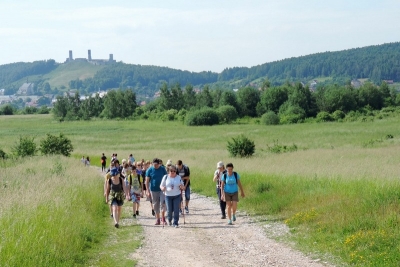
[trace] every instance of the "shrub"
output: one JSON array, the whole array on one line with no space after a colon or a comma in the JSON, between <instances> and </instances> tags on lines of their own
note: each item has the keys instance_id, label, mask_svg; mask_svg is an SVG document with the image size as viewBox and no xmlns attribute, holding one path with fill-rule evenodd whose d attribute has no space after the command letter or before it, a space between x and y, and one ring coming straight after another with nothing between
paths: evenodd
<instances>
[{"instance_id":1,"label":"shrub","mask_svg":"<svg viewBox=\"0 0 400 267\"><path fill-rule=\"evenodd\" d=\"M278 140L274 140L274 145L272 146L267 145L269 152L274 153L280 153L293 152L298 150L298 148L296 144L290 145L292 146L283 145L279 144Z\"/></svg>"},{"instance_id":2,"label":"shrub","mask_svg":"<svg viewBox=\"0 0 400 267\"><path fill-rule=\"evenodd\" d=\"M7 158L7 154L1 149L0 150L0 159L6 159Z\"/></svg>"},{"instance_id":3,"label":"shrub","mask_svg":"<svg viewBox=\"0 0 400 267\"><path fill-rule=\"evenodd\" d=\"M38 109L37 113L40 114L48 114L50 113L50 109L46 106L42 106Z\"/></svg>"},{"instance_id":4,"label":"shrub","mask_svg":"<svg viewBox=\"0 0 400 267\"><path fill-rule=\"evenodd\" d=\"M277 115L272 111L270 111L262 115L261 120L262 124L269 125L275 125L279 124L280 120L278 115Z\"/></svg>"},{"instance_id":5,"label":"shrub","mask_svg":"<svg viewBox=\"0 0 400 267\"><path fill-rule=\"evenodd\" d=\"M9 105L4 106L2 110L2 114L7 115L13 115L14 113L14 109L11 105L7 104Z\"/></svg>"},{"instance_id":6,"label":"shrub","mask_svg":"<svg viewBox=\"0 0 400 267\"><path fill-rule=\"evenodd\" d=\"M46 138L41 140L40 145L40 150L43 155L56 154L60 154L66 156L70 156L71 152L73 151L73 147L70 140L67 138L61 133L60 133L59 137L49 134L48 133Z\"/></svg>"},{"instance_id":7,"label":"shrub","mask_svg":"<svg viewBox=\"0 0 400 267\"><path fill-rule=\"evenodd\" d=\"M323 122L332 121L333 119L329 113L325 111L322 111L317 114L317 119L316 117L317 122Z\"/></svg>"},{"instance_id":8,"label":"shrub","mask_svg":"<svg viewBox=\"0 0 400 267\"><path fill-rule=\"evenodd\" d=\"M25 137L21 137L20 135L19 143L16 143L14 147L12 147L12 150L13 154L19 157L33 156L35 155L37 151L37 147L34 141L34 138Z\"/></svg>"},{"instance_id":9,"label":"shrub","mask_svg":"<svg viewBox=\"0 0 400 267\"><path fill-rule=\"evenodd\" d=\"M178 113L179 112L175 109L169 109L171 110L164 111L161 115L161 119L164 121L171 121L175 120Z\"/></svg>"},{"instance_id":10,"label":"shrub","mask_svg":"<svg viewBox=\"0 0 400 267\"><path fill-rule=\"evenodd\" d=\"M282 105L279 111L280 123L284 124L297 123L303 122L303 121L306 117L306 112L300 106L296 105L293 105L285 104L283 105Z\"/></svg>"},{"instance_id":11,"label":"shrub","mask_svg":"<svg viewBox=\"0 0 400 267\"><path fill-rule=\"evenodd\" d=\"M246 137L242 134L243 135L240 135L236 138L232 138L232 142L228 141L227 148L231 156L235 157L239 156L240 157L248 157L252 156L255 152L255 146L254 141L251 140Z\"/></svg>"},{"instance_id":12,"label":"shrub","mask_svg":"<svg viewBox=\"0 0 400 267\"><path fill-rule=\"evenodd\" d=\"M236 120L238 118L238 114L236 110L233 106L229 105L225 105L218 108L217 111L219 119L219 121L225 123L229 123Z\"/></svg>"},{"instance_id":13,"label":"shrub","mask_svg":"<svg viewBox=\"0 0 400 267\"><path fill-rule=\"evenodd\" d=\"M185 120L186 125L191 126L212 125L218 124L219 123L219 119L218 115L216 111L210 108L204 108L202 109L193 111L188 113L186 117L186 122Z\"/></svg>"},{"instance_id":14,"label":"shrub","mask_svg":"<svg viewBox=\"0 0 400 267\"><path fill-rule=\"evenodd\" d=\"M337 121L341 120L345 118L345 114L344 112L340 110L336 110L336 111L332 113L332 118Z\"/></svg>"}]
</instances>

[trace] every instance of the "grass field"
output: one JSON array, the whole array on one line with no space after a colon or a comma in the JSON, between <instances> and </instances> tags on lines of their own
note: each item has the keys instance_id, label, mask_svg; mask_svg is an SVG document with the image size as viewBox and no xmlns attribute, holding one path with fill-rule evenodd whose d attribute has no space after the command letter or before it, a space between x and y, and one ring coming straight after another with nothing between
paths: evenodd
<instances>
[{"instance_id":1,"label":"grass field","mask_svg":"<svg viewBox=\"0 0 400 267\"><path fill-rule=\"evenodd\" d=\"M136 158L150 159L154 157L176 160L181 159L191 167L194 191L211 196L215 195L212 175L218 161L233 162L235 168L241 175L247 197L240 202L239 207L254 215L266 216L267 220L278 220L290 226L292 235L285 237L303 251L310 252L356 266L400 266L400 247L397 241L400 237L400 186L399 179L400 138L399 117L389 117L371 122L333 123L309 123L294 125L266 126L254 124L238 124L207 127L187 127L178 122L140 121L111 121L95 120L87 122L56 122L48 115L0 117L0 148L8 153L20 135L35 136L37 143L48 133L57 135L61 132L71 139L75 148L73 155L76 161L83 156L90 156L92 165L99 165L101 152L108 157L117 151L120 159L125 158L132 152ZM226 147L227 140L242 133L254 141L256 146L256 155L251 158L239 159L229 157ZM269 147L277 145L295 145L299 148L296 152L276 154L270 152ZM387 139L388 134L394 137Z\"/></svg>"}]
</instances>

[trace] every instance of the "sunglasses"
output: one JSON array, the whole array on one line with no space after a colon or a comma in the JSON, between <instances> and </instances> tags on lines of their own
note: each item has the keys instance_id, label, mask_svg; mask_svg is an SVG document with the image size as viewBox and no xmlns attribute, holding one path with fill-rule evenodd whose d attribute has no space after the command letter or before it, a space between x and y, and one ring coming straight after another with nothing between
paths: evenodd
<instances>
[{"instance_id":1,"label":"sunglasses","mask_svg":"<svg viewBox=\"0 0 400 267\"><path fill-rule=\"evenodd\" d=\"M173 173L177 172L174 170L170 170L170 172L175 172Z\"/></svg>"}]
</instances>

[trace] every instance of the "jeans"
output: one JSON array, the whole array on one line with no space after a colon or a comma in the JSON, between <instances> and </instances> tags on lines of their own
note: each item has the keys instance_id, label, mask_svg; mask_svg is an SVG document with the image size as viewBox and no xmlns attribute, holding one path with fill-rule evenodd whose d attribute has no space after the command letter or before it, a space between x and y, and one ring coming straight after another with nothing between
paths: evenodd
<instances>
[{"instance_id":1,"label":"jeans","mask_svg":"<svg viewBox=\"0 0 400 267\"><path fill-rule=\"evenodd\" d=\"M222 201L221 198L221 188L217 187L216 190L220 204L220 207L222 216L226 216L225 209L226 211L226 202Z\"/></svg>"},{"instance_id":2,"label":"jeans","mask_svg":"<svg viewBox=\"0 0 400 267\"><path fill-rule=\"evenodd\" d=\"M166 196L165 198L167 209L167 218L170 223L172 220L172 213L174 213L174 225L178 225L179 217L179 211L181 200L181 194L174 196Z\"/></svg>"}]
</instances>

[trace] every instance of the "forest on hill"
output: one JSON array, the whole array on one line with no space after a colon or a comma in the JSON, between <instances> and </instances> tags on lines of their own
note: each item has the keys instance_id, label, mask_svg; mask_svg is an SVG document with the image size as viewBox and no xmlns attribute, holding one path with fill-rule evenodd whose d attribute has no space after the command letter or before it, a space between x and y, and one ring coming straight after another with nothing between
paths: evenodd
<instances>
[{"instance_id":1,"label":"forest on hill","mask_svg":"<svg viewBox=\"0 0 400 267\"><path fill-rule=\"evenodd\" d=\"M31 63L16 63L0 65L0 88L4 88L8 94L16 93L21 84L28 81L35 83L34 93L39 94L60 94L69 89L77 89L82 96L94 92L116 88L129 88L139 96L153 96L161 87L165 83L172 85L178 83L184 86L190 84L199 88L209 85L211 89L217 88L230 89L245 87L250 84L257 87L261 87L266 78L272 85L277 86L289 82L302 82L306 84L313 79L324 78L333 84L343 85L354 79L364 78L368 79L376 84L380 84L382 80L389 80L400 81L400 42L379 45L357 48L334 52L317 53L305 56L290 58L251 67L239 67L227 68L220 73L216 73L208 71L198 72L183 71L166 67L138 65L119 62L115 64L105 66L86 78L77 77L64 83L60 89L50 83L45 77L51 75L64 75L63 71L54 71L63 64L57 63L53 60L36 61Z\"/></svg>"}]
</instances>

